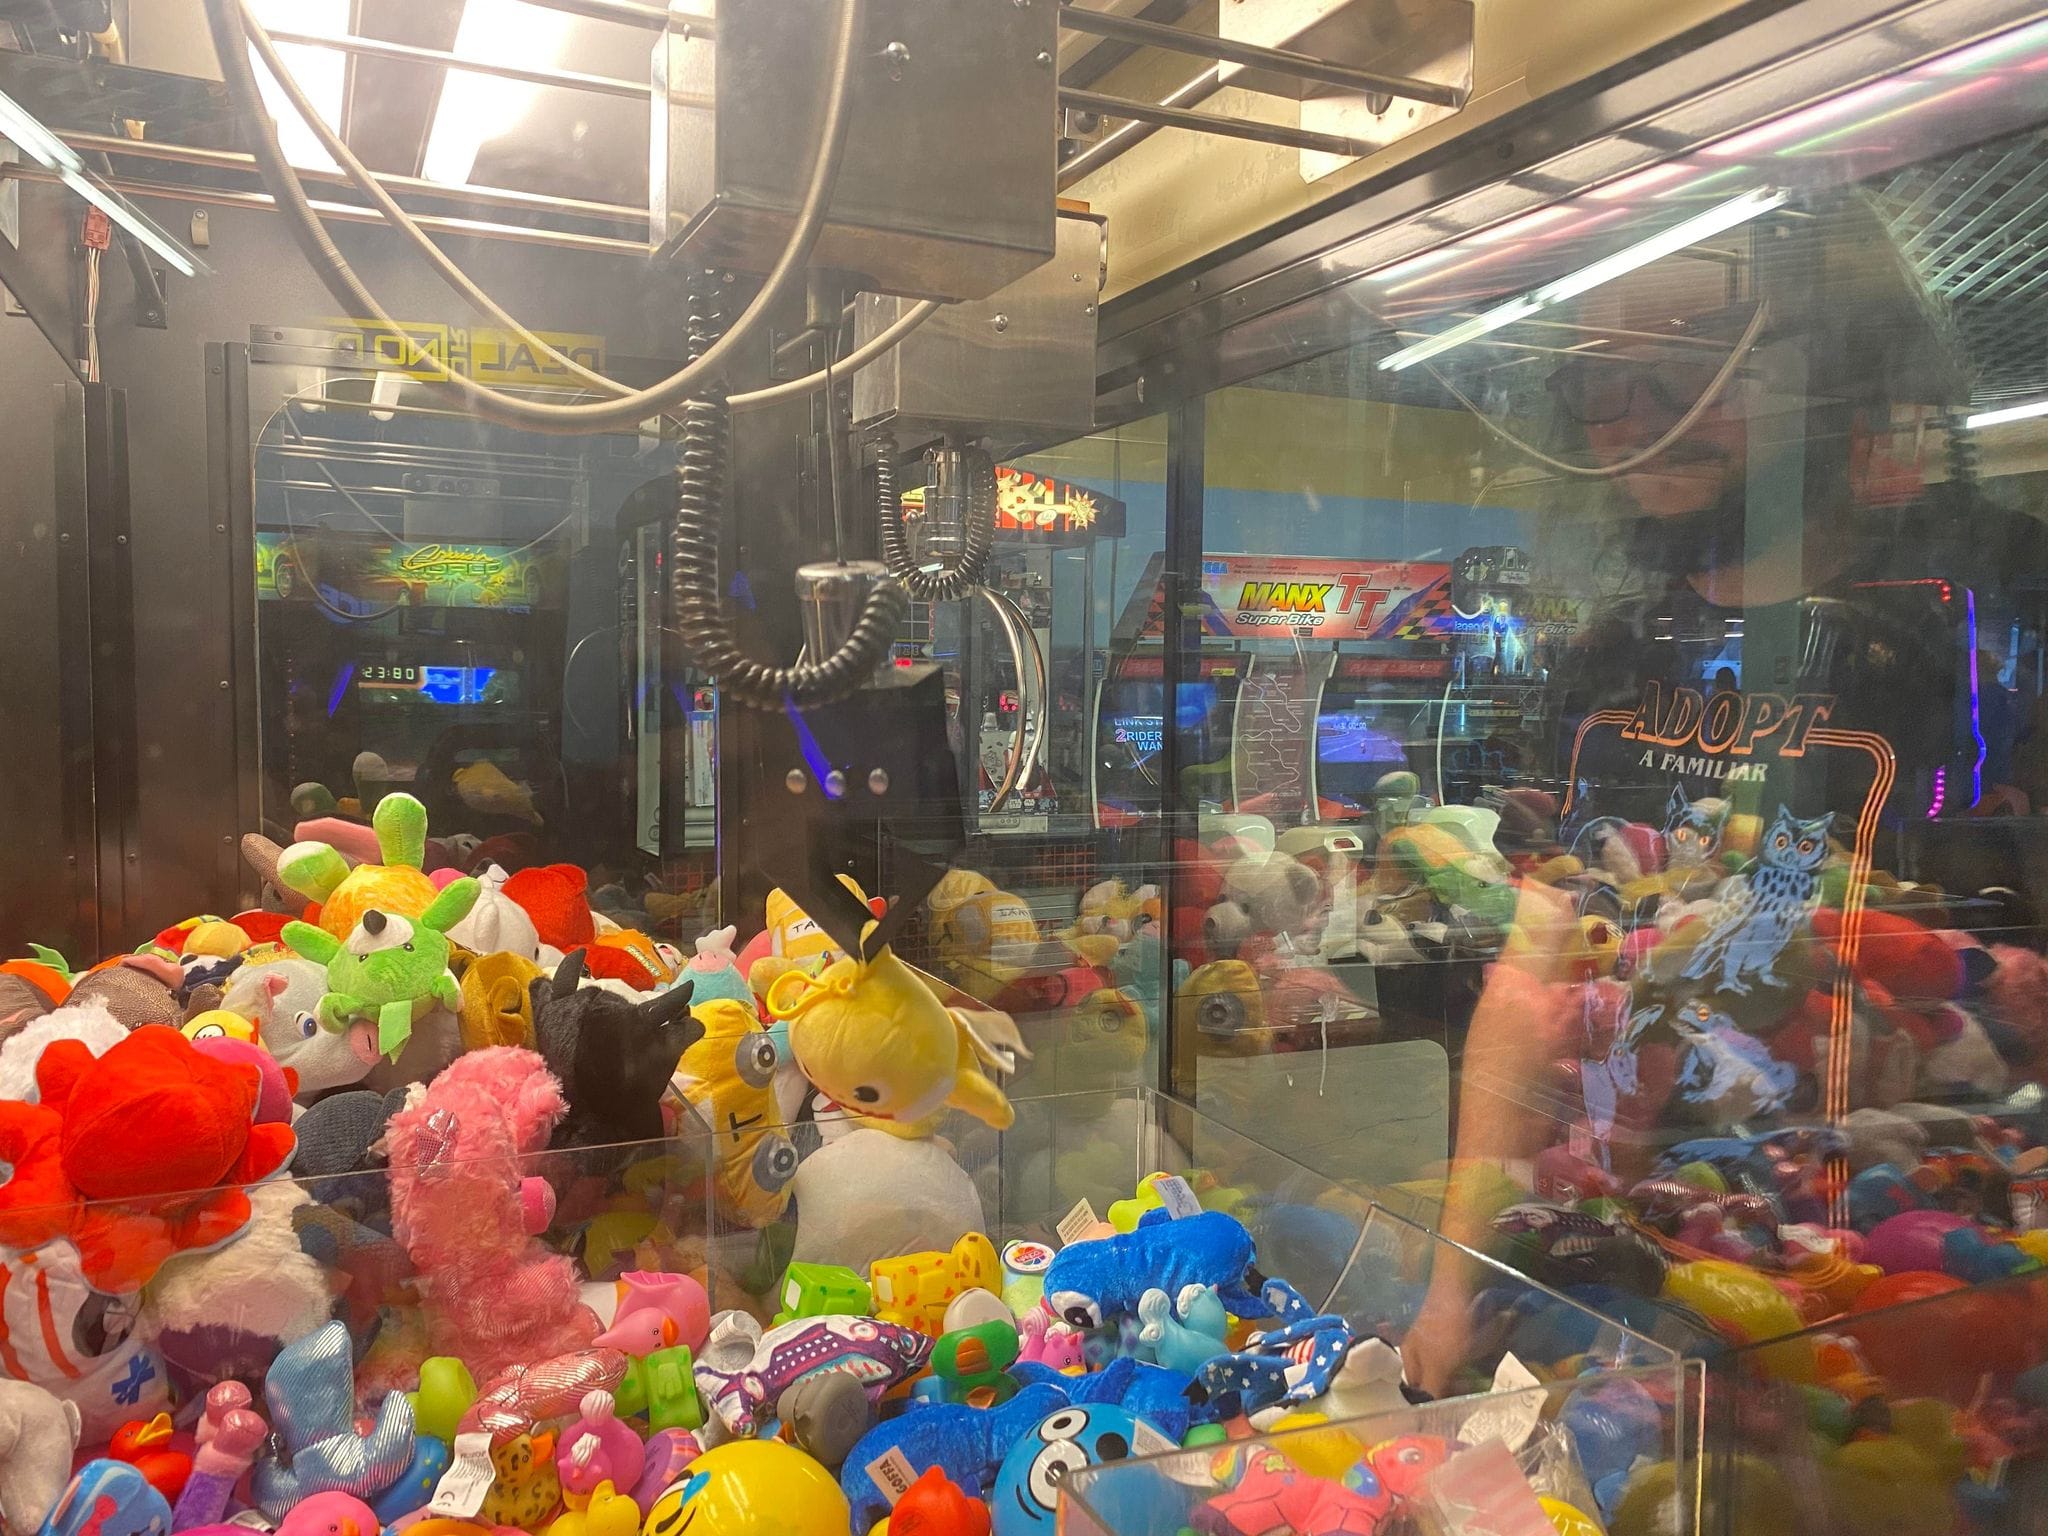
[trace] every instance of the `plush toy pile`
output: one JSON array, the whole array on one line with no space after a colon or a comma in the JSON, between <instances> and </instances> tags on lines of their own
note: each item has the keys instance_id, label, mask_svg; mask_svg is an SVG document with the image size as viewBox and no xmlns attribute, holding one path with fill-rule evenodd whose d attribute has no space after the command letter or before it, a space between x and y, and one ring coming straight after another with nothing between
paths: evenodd
<instances>
[{"instance_id":1,"label":"plush toy pile","mask_svg":"<svg viewBox=\"0 0 2048 1536\"><path fill-rule=\"evenodd\" d=\"M389 793L366 826L333 817L247 851L289 910L182 922L132 954L77 973L47 950L0 971L0 1527L10 1536L155 1536L273 1526L292 1536L453 1535L511 1528L547 1536L849 1536L1050 1531L1067 1472L1187 1443L1228 1447L1261 1428L1403 1408L1397 1336L1421 1298L1419 1277L1392 1276L1385 1315L1339 1317L1261 1269L1261 1256L1334 1275L1356 1256L1360 1215L1249 1196L1216 1173L1130 1182L1128 1141L1105 1220L1084 1205L1026 1222L993 1204L961 1139L1013 1124L1009 1085L1037 1045L1103 1082L1142 1062L1159 1013L1157 893L1105 883L1051 939L987 880L957 872L930 901L930 935L951 985L903 963L887 920L830 931L777 891L754 942L713 931L686 957L596 910L582 870L480 867L431 839L418 802ZM1382 1447L1362 1448L1313 1500L1281 1461L1239 1458L1200 1529L1237 1533L1269 1494L1306 1531L1359 1532L1424 1486ZM1585 1364L1586 1331L1554 1327L1525 1363L1567 1381ZM1656 1460L1648 1440L1623 1465Z\"/></svg>"}]
</instances>

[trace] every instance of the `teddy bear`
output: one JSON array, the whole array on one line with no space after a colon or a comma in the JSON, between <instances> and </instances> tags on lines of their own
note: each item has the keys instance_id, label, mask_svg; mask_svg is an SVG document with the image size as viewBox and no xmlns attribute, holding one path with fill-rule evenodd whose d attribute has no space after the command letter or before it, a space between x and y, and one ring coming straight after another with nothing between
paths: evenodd
<instances>
[{"instance_id":1,"label":"teddy bear","mask_svg":"<svg viewBox=\"0 0 2048 1536\"><path fill-rule=\"evenodd\" d=\"M77 1406L59 1400L40 1387L21 1382L0 1380L0 1526L21 1533L38 1531L56 1505L70 1479L73 1455L82 1434Z\"/></svg>"}]
</instances>

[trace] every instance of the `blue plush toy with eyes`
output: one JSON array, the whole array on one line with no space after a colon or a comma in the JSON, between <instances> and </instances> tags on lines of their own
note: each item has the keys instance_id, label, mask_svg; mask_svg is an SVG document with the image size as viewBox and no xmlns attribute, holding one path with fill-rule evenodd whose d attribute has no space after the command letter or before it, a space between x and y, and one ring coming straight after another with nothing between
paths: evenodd
<instances>
[{"instance_id":1,"label":"blue plush toy with eyes","mask_svg":"<svg viewBox=\"0 0 2048 1536\"><path fill-rule=\"evenodd\" d=\"M1173 1220L1164 1209L1153 1209L1130 1233L1073 1243L1055 1255L1044 1276L1045 1302L1057 1318L1081 1329L1097 1328L1109 1319L1136 1314L1145 1292L1154 1288L1176 1296L1188 1287L1213 1287L1228 1312L1242 1319L1273 1316L1273 1308L1258 1294L1265 1281L1254 1267L1255 1247L1248 1229L1233 1216L1210 1210Z\"/></svg>"},{"instance_id":2,"label":"blue plush toy with eyes","mask_svg":"<svg viewBox=\"0 0 2048 1536\"><path fill-rule=\"evenodd\" d=\"M889 1513L892 1504L866 1469L890 1451L899 1451L916 1474L935 1467L969 1495L985 1497L1006 1455L1035 1425L1069 1406L1065 1392L1052 1384L1028 1384L1004 1405L986 1409L960 1404L917 1405L872 1429L854 1445L841 1469L840 1482L852 1510L852 1530L864 1532Z\"/></svg>"}]
</instances>

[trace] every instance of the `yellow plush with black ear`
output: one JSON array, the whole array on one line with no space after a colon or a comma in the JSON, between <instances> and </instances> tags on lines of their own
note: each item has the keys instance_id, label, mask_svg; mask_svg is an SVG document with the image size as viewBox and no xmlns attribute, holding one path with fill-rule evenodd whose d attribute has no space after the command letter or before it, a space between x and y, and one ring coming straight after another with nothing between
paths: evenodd
<instances>
[{"instance_id":1,"label":"yellow plush with black ear","mask_svg":"<svg viewBox=\"0 0 2048 1536\"><path fill-rule=\"evenodd\" d=\"M937 969L945 979L983 1003L992 1002L1009 985L1041 963L1041 942L1037 925L1023 899L995 887L986 877L970 870L952 870L944 876L928 898L931 937L938 959Z\"/></svg>"},{"instance_id":2,"label":"yellow plush with black ear","mask_svg":"<svg viewBox=\"0 0 2048 1536\"><path fill-rule=\"evenodd\" d=\"M778 978L767 994L770 1014L790 1022L790 1047L801 1070L823 1092L850 1113L871 1118L879 1128L908 1139L928 1133L927 1118L944 1105L959 1109L1001 1130L1013 1123L1014 1110L988 1069L1011 1072L1017 1063L1014 1048L980 1035L961 1012L944 1007L927 985L885 945L866 961L848 957L834 961L816 979L795 971Z\"/></svg>"}]
</instances>

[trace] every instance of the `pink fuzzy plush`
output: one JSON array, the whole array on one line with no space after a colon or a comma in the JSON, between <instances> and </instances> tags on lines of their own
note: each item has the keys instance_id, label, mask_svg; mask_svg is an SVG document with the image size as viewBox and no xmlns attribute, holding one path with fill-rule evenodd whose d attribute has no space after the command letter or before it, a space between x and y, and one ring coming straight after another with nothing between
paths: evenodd
<instances>
[{"instance_id":1,"label":"pink fuzzy plush","mask_svg":"<svg viewBox=\"0 0 2048 1536\"><path fill-rule=\"evenodd\" d=\"M2037 951L2017 945L1997 943L1989 947L1998 964L1982 987L1987 1013L2017 1036L2026 1055L2019 1065L2030 1076L2048 1054L2048 961Z\"/></svg>"},{"instance_id":2,"label":"pink fuzzy plush","mask_svg":"<svg viewBox=\"0 0 2048 1536\"><path fill-rule=\"evenodd\" d=\"M481 1381L512 1366L585 1348L600 1330L596 1315L580 1303L574 1263L535 1240L553 1206L539 1180L527 1177L528 1160L543 1150L567 1106L561 1087L535 1052L500 1046L461 1056L388 1124L395 1237L406 1250L421 1281L434 1353L460 1357Z\"/></svg>"}]
</instances>

